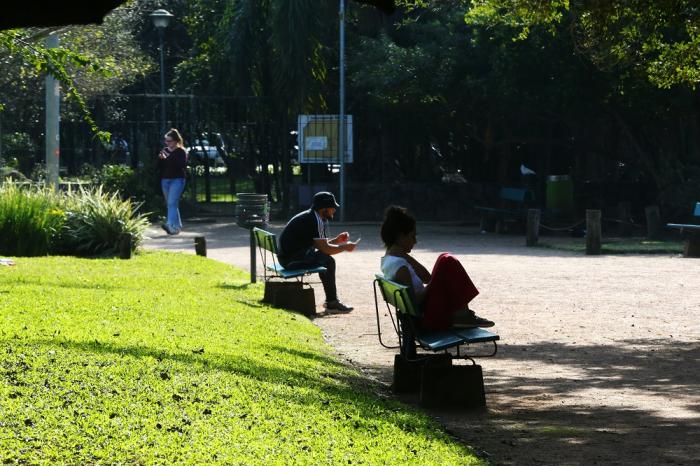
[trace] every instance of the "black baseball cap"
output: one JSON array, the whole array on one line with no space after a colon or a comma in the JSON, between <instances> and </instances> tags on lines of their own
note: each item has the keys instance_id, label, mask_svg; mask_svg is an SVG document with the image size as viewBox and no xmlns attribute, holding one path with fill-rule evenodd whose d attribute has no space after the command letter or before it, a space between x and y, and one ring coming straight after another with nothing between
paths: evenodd
<instances>
[{"instance_id":1,"label":"black baseball cap","mask_svg":"<svg viewBox=\"0 0 700 466\"><path fill-rule=\"evenodd\" d=\"M329 192L323 191L315 194L313 198L313 206L314 210L325 208L336 208L340 207L336 200L334 195Z\"/></svg>"}]
</instances>

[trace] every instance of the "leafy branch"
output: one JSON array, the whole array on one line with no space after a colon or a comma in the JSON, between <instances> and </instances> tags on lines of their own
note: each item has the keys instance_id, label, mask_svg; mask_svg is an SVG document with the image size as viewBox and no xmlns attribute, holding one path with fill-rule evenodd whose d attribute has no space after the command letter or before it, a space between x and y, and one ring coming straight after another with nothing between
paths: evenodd
<instances>
[{"instance_id":1,"label":"leafy branch","mask_svg":"<svg viewBox=\"0 0 700 466\"><path fill-rule=\"evenodd\" d=\"M27 31L19 30L0 31L0 48L4 48L10 54L19 54L28 65L34 67L37 72L44 74L48 73L55 77L65 90L68 97L74 100L81 112L83 121L88 124L94 135L103 143L107 143L110 138L110 133L99 129L84 99L76 87L75 83L68 70L72 66L84 69L91 73L96 73L105 76L110 76L114 73L106 67L101 65L97 60L91 59L86 56L64 48L48 48L38 44L37 40L54 33L58 30L43 30L31 36L27 35ZM0 111L4 107L0 101Z\"/></svg>"}]
</instances>

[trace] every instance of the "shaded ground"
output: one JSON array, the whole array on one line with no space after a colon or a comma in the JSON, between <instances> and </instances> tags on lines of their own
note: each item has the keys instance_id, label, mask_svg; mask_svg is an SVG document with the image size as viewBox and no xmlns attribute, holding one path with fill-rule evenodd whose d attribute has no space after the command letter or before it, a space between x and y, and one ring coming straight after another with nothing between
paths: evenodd
<instances>
[{"instance_id":1,"label":"shaded ground","mask_svg":"<svg viewBox=\"0 0 700 466\"><path fill-rule=\"evenodd\" d=\"M482 360L488 408L481 412L430 412L453 433L496 464L697 464L700 457L700 282L700 260L667 255L584 256L555 250L524 247L523 237L486 235L466 226L419 225L416 258L430 265L440 251L451 251L460 258L482 293L472 303L477 312L498 322L495 330L502 338L497 357ZM340 355L359 367L369 376L390 384L394 352L378 345L372 284L383 251L378 236L378 225L351 225L333 227L334 231L348 230L353 238L361 234L364 240L354 253L337 255L340 298L357 308L349 315L318 317L314 321ZM186 233L171 238L154 228L147 246L194 252L192 236L203 233L207 238L209 257L249 269L248 233L231 223L186 224ZM318 304L324 299L320 285L315 285ZM382 314L383 332L394 332ZM278 232L282 225L271 225L270 230Z\"/></svg>"}]
</instances>

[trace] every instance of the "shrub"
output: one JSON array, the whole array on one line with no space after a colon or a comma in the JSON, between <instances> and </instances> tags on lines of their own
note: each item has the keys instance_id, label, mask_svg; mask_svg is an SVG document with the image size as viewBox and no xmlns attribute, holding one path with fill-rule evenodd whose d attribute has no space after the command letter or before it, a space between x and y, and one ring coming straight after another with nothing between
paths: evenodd
<instances>
[{"instance_id":1,"label":"shrub","mask_svg":"<svg viewBox=\"0 0 700 466\"><path fill-rule=\"evenodd\" d=\"M9 182L0 185L0 254L4 255L25 256L32 256L45 255L50 251L53 239L62 228L65 219L60 200L58 196L50 191L33 188L20 188Z\"/></svg>"},{"instance_id":2,"label":"shrub","mask_svg":"<svg viewBox=\"0 0 700 466\"><path fill-rule=\"evenodd\" d=\"M55 246L57 252L79 255L113 254L118 252L120 238L123 233L130 233L132 237L132 248L136 249L142 242L148 223L146 215L137 212L141 204L134 204L129 200L122 200L117 192L107 193L100 187L92 190L82 190L78 192L65 194L65 221Z\"/></svg>"},{"instance_id":3,"label":"shrub","mask_svg":"<svg viewBox=\"0 0 700 466\"><path fill-rule=\"evenodd\" d=\"M119 193L125 199L133 195L133 188L136 182L134 175L134 171L131 167L124 165L106 165L93 175L93 181L95 185L101 185L106 193Z\"/></svg>"},{"instance_id":4,"label":"shrub","mask_svg":"<svg viewBox=\"0 0 700 466\"><path fill-rule=\"evenodd\" d=\"M96 186L102 186L104 191L108 193L119 193L122 199L130 199L134 202L142 204L147 211L151 212L155 211L158 212L162 210L162 196L159 183L159 174L155 166L148 165L138 169L136 171L125 165L106 165L94 173L91 178L93 182Z\"/></svg>"}]
</instances>

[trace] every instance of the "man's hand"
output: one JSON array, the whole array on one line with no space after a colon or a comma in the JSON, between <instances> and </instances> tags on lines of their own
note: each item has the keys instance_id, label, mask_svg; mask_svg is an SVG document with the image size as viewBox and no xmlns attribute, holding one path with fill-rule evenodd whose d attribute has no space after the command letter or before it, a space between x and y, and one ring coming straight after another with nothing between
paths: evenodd
<instances>
[{"instance_id":1,"label":"man's hand","mask_svg":"<svg viewBox=\"0 0 700 466\"><path fill-rule=\"evenodd\" d=\"M337 244L341 244L347 242L349 238L349 234L347 231L343 232L342 232L332 241Z\"/></svg>"}]
</instances>

